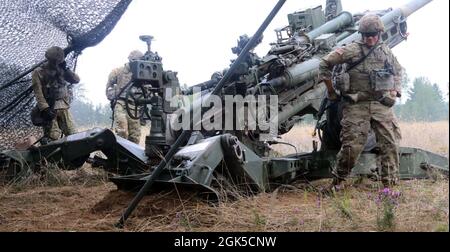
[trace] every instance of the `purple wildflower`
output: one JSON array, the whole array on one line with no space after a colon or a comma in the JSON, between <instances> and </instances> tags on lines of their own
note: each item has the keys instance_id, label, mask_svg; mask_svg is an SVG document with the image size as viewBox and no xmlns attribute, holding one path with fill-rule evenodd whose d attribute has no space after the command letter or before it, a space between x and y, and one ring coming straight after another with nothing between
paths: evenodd
<instances>
[{"instance_id":1,"label":"purple wildflower","mask_svg":"<svg viewBox=\"0 0 450 252\"><path fill-rule=\"evenodd\" d=\"M379 196L378 198L376 198L375 202L378 206L381 202L381 198Z\"/></svg>"},{"instance_id":2,"label":"purple wildflower","mask_svg":"<svg viewBox=\"0 0 450 252\"><path fill-rule=\"evenodd\" d=\"M401 194L399 191L394 191L388 188L384 188L384 189L379 191L378 196L376 199L376 204L378 205L381 203L387 203L396 206L398 205L398 199L400 198Z\"/></svg>"}]
</instances>

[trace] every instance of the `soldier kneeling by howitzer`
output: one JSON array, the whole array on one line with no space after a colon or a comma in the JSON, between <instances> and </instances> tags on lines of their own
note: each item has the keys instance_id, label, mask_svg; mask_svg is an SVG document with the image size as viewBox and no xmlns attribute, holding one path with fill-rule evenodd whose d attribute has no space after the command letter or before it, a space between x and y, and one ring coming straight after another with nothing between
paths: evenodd
<instances>
[{"instance_id":1,"label":"soldier kneeling by howitzer","mask_svg":"<svg viewBox=\"0 0 450 252\"><path fill-rule=\"evenodd\" d=\"M63 49L56 46L48 48L45 54L47 61L44 65L35 69L32 74L32 86L37 103L31 114L31 118L34 125L43 127L44 135L41 140L41 144L45 144L51 141L57 140L62 136L61 132L66 136L76 133L72 117L69 111L70 105L70 100L68 88L69 83L74 84L79 83L80 79L79 76L68 68L65 61L65 54Z\"/></svg>"},{"instance_id":2,"label":"soldier kneeling by howitzer","mask_svg":"<svg viewBox=\"0 0 450 252\"><path fill-rule=\"evenodd\" d=\"M126 90L124 90L130 82L132 78L132 72L131 74L129 63L127 63L123 66L115 69L110 73L106 87L106 95L109 101L111 101L112 105L114 121L114 130L116 134L137 144L140 142L141 128L141 121L138 119L134 119L129 116L126 110ZM139 51L135 50L130 53L128 57L129 61L137 60L145 56ZM129 103L130 106L133 105Z\"/></svg>"}]
</instances>

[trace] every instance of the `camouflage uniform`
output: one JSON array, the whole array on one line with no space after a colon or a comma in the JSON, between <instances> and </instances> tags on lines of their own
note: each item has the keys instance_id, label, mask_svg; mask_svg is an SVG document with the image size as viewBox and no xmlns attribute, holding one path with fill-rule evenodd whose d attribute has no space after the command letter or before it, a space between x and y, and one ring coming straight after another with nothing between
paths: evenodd
<instances>
[{"instance_id":1,"label":"camouflage uniform","mask_svg":"<svg viewBox=\"0 0 450 252\"><path fill-rule=\"evenodd\" d=\"M66 67L64 61L64 53L62 49L58 47L52 47L47 50L46 55L48 62L34 70L32 74L32 85L39 110L41 111L52 110L57 114L54 119L45 123L43 127L44 133L44 137L51 141L59 139L61 136L61 132L66 136L76 133L72 117L69 111L70 106L68 89L67 88L68 83L74 84L79 82L80 80L79 76Z\"/></svg>"},{"instance_id":2,"label":"camouflage uniform","mask_svg":"<svg viewBox=\"0 0 450 252\"><path fill-rule=\"evenodd\" d=\"M111 101L117 99L114 109L114 129L116 134L137 144L140 142L141 128L140 120L138 119L136 120L131 118L128 114L126 110L125 99L126 91L123 91L120 95L120 90L124 88L130 81L132 77L131 71L128 63L122 67L116 68L110 73L106 87L106 92L107 98ZM132 60L137 58L142 57L142 53L135 51L131 52L128 60Z\"/></svg>"},{"instance_id":3,"label":"camouflage uniform","mask_svg":"<svg viewBox=\"0 0 450 252\"><path fill-rule=\"evenodd\" d=\"M401 138L400 130L392 109L390 106L383 105L380 101L380 97L387 97L395 102L395 97L391 91L400 93L401 83L401 74L402 68L388 46L379 41L373 52L362 62L348 72L350 79L350 84L347 93L359 99L351 101L344 101L343 112L343 117L341 121L342 129L340 135L342 146L337 156L337 163L335 168L334 174L338 180L343 180L351 171L359 157L365 146L370 128L374 130L379 150L377 157L377 163L381 165L381 177L384 185L393 183L397 180L399 163L398 142ZM362 58L362 54L367 55L370 49L363 42L355 42L337 49L323 58L320 64L320 71L321 79L331 79L332 74L331 69L336 65L345 63L352 64ZM373 70L385 68L386 62L392 66L394 71L393 86L393 90L375 91L371 83L369 75Z\"/></svg>"}]
</instances>

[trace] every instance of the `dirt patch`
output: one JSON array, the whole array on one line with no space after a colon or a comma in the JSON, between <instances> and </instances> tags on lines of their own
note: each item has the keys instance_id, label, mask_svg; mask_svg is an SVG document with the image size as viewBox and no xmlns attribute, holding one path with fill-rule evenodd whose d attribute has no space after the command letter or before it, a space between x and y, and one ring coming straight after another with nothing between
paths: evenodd
<instances>
[{"instance_id":1,"label":"dirt patch","mask_svg":"<svg viewBox=\"0 0 450 252\"><path fill-rule=\"evenodd\" d=\"M141 217L146 217L158 215L166 215L177 211L184 204L192 204L199 199L193 199L196 194L194 193L178 193L174 190L169 191L165 191L145 196L134 212L132 216ZM136 193L115 190L109 192L105 197L92 207L91 212L98 214L120 214L129 204L134 197Z\"/></svg>"},{"instance_id":2,"label":"dirt patch","mask_svg":"<svg viewBox=\"0 0 450 252\"><path fill-rule=\"evenodd\" d=\"M377 231L377 216L381 213L375 199L378 189L365 189L351 186L334 197L323 198L314 191L303 186L290 186L274 192L242 197L236 200L211 204L191 193L180 194L175 191L167 191L145 196L126 224L124 231ZM88 187L84 186L45 187L16 192L10 192L2 187L0 213L0 231L122 231L113 226L133 198L135 193L118 191L112 183L106 183L102 185ZM448 224L448 180L435 181L404 181L396 190L402 191L402 198L396 209L395 216L396 226L394 231L445 231ZM315 182L315 186L320 186L328 182L328 180Z\"/></svg>"}]
</instances>

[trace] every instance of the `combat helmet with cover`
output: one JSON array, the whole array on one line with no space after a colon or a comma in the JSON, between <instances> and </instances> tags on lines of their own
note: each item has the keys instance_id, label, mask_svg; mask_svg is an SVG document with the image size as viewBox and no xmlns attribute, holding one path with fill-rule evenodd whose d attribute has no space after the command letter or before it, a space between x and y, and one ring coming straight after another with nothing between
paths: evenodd
<instances>
[{"instance_id":1,"label":"combat helmet with cover","mask_svg":"<svg viewBox=\"0 0 450 252\"><path fill-rule=\"evenodd\" d=\"M138 60L144 56L144 54L138 50L134 50L131 52L130 53L128 57L129 62L130 61L134 60Z\"/></svg>"},{"instance_id":2,"label":"combat helmet with cover","mask_svg":"<svg viewBox=\"0 0 450 252\"><path fill-rule=\"evenodd\" d=\"M360 19L358 31L363 34L364 33L375 33L384 32L384 25L379 16L378 16L374 14L366 14Z\"/></svg>"},{"instance_id":3,"label":"combat helmet with cover","mask_svg":"<svg viewBox=\"0 0 450 252\"><path fill-rule=\"evenodd\" d=\"M65 58L65 54L63 49L61 47L55 46L51 46L53 47L48 48L45 53L45 58L49 61L54 62L57 64L59 64L63 62Z\"/></svg>"}]
</instances>

